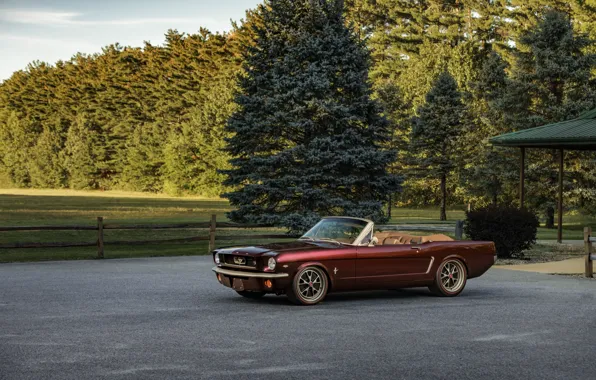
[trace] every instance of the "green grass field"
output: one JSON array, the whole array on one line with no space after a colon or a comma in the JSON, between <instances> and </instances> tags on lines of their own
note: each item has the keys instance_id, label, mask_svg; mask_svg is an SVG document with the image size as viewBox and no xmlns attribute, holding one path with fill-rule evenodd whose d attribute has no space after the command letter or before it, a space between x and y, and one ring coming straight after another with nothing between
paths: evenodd
<instances>
[{"instance_id":1,"label":"green grass field","mask_svg":"<svg viewBox=\"0 0 596 380\"><path fill-rule=\"evenodd\" d=\"M0 189L0 226L83 225L96 226L96 216L104 216L104 223L133 224L144 224L194 222L208 221L212 213L216 214L218 221L226 221L225 213L231 210L227 201L219 199L189 198L178 198L138 193L116 192L92 192L61 190L46 190ZM111 258L207 254L207 242L195 242L180 244L168 243L124 246L108 244L115 240L151 240L208 235L207 229L189 229L185 230L106 230L104 235L106 243L105 258ZM90 259L96 256L96 247L0 249L0 262L75 259ZM96 241L96 231L24 231L20 232L0 232L0 243L23 242L49 242ZM456 220L465 218L464 210L449 210L447 223L438 221L438 209L393 209L391 224L429 224L442 223L453 224ZM565 217L564 239L583 239L583 226L590 225L596 228L596 220L574 215ZM263 241L249 238L252 233L283 233L283 230L258 230L222 231L217 235L229 233L248 235L243 241L220 242L215 245L255 244ZM556 239L556 231L540 228L538 239Z\"/></svg>"}]
</instances>

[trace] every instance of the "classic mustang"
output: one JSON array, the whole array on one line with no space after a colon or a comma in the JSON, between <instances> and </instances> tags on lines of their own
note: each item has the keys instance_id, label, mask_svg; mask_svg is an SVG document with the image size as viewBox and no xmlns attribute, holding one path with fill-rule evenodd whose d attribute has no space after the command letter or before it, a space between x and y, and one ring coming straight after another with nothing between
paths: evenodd
<instances>
[{"instance_id":1,"label":"classic mustang","mask_svg":"<svg viewBox=\"0 0 596 380\"><path fill-rule=\"evenodd\" d=\"M286 294L293 303L304 305L313 305L324 299L328 292L415 287L428 287L432 293L441 296L457 296L464 288L468 279L480 276L495 263L495 247L492 242L472 241L454 241L446 235L414 236L396 232L376 232L373 221L352 217L326 217L296 241L255 246L224 248L213 250L213 258L216 265L213 269L219 282L247 298L259 298L268 293Z\"/></svg>"}]
</instances>

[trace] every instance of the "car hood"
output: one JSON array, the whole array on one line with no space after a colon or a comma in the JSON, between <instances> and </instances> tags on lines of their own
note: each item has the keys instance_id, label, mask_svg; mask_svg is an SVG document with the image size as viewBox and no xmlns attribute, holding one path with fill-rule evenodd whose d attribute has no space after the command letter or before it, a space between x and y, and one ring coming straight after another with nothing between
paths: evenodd
<instances>
[{"instance_id":1,"label":"car hood","mask_svg":"<svg viewBox=\"0 0 596 380\"><path fill-rule=\"evenodd\" d=\"M248 246L229 247L217 249L216 252L220 254L247 255L256 256L260 256L264 255L273 256L277 254L284 253L304 252L306 251L317 250L336 249L343 246L331 243L319 242L315 242L293 241L294 242L274 243L262 245Z\"/></svg>"}]
</instances>

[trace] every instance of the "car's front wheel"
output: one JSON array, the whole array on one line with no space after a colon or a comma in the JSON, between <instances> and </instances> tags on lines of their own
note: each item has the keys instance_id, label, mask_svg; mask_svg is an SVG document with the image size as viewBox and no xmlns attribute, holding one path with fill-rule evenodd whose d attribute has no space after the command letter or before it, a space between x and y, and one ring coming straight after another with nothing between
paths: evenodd
<instances>
[{"instance_id":1,"label":"car's front wheel","mask_svg":"<svg viewBox=\"0 0 596 380\"><path fill-rule=\"evenodd\" d=\"M266 294L266 292L250 291L237 291L238 294L244 297L251 299L258 299L262 297Z\"/></svg>"},{"instance_id":2,"label":"car's front wheel","mask_svg":"<svg viewBox=\"0 0 596 380\"><path fill-rule=\"evenodd\" d=\"M442 262L436 273L435 282L428 288L432 293L438 296L451 297L456 296L463 291L467 281L467 271L465 265L460 260L454 259L449 259Z\"/></svg>"},{"instance_id":3,"label":"car's front wheel","mask_svg":"<svg viewBox=\"0 0 596 380\"><path fill-rule=\"evenodd\" d=\"M289 300L294 303L300 305L312 305L316 304L325 298L328 290L328 281L327 276L323 270L316 266L310 266L300 269L294 277L291 288L287 293Z\"/></svg>"}]
</instances>

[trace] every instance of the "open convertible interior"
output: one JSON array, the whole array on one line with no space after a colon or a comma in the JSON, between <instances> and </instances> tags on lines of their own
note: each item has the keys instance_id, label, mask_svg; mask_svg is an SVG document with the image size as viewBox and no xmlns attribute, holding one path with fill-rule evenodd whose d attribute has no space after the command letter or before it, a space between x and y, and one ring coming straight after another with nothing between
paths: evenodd
<instances>
[{"instance_id":1,"label":"open convertible interior","mask_svg":"<svg viewBox=\"0 0 596 380\"><path fill-rule=\"evenodd\" d=\"M446 235L440 234L435 234L431 235L421 236L410 235L402 232L396 231L389 231L385 232L378 232L373 235L378 239L377 245L391 245L414 244L419 244L428 242L441 241L451 241L455 240Z\"/></svg>"}]
</instances>

